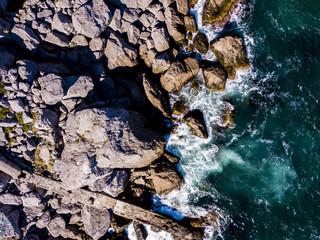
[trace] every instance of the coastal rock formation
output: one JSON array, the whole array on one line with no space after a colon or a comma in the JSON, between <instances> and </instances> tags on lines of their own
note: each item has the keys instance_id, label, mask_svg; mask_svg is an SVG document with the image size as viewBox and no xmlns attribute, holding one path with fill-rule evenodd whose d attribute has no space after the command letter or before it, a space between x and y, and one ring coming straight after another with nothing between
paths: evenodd
<instances>
[{"instance_id":1,"label":"coastal rock formation","mask_svg":"<svg viewBox=\"0 0 320 240\"><path fill-rule=\"evenodd\" d=\"M173 114L177 115L181 115L185 113L186 109L182 102L180 101L178 101L174 103L173 108Z\"/></svg>"},{"instance_id":2,"label":"coastal rock formation","mask_svg":"<svg viewBox=\"0 0 320 240\"><path fill-rule=\"evenodd\" d=\"M165 19L167 27L169 33L175 41L181 41L185 39L185 31L183 17L177 10L170 6L167 8L166 9L164 15L165 15Z\"/></svg>"},{"instance_id":3,"label":"coastal rock formation","mask_svg":"<svg viewBox=\"0 0 320 240\"><path fill-rule=\"evenodd\" d=\"M236 69L245 69L250 67L250 63L247 56L245 45L241 37L235 36L225 36L220 38L216 39L211 42L211 49L214 53L216 55L217 59L226 70L227 70L229 79L235 79Z\"/></svg>"},{"instance_id":4,"label":"coastal rock formation","mask_svg":"<svg viewBox=\"0 0 320 240\"><path fill-rule=\"evenodd\" d=\"M196 136L202 138L208 138L208 134L204 119L202 111L201 111L197 109L190 112L184 116L183 120L190 128L192 133Z\"/></svg>"},{"instance_id":5,"label":"coastal rock formation","mask_svg":"<svg viewBox=\"0 0 320 240\"><path fill-rule=\"evenodd\" d=\"M200 54L204 55L208 52L209 46L208 40L205 34L198 32L193 39L193 46L198 50Z\"/></svg>"},{"instance_id":6,"label":"coastal rock formation","mask_svg":"<svg viewBox=\"0 0 320 240\"><path fill-rule=\"evenodd\" d=\"M210 24L213 26L222 27L230 20L230 16L236 5L239 1L240 0L221 0L223 1L215 0L206 0L205 4L204 5L202 16L202 22L205 26L205 24Z\"/></svg>"},{"instance_id":7,"label":"coastal rock formation","mask_svg":"<svg viewBox=\"0 0 320 240\"><path fill-rule=\"evenodd\" d=\"M195 16L193 15L188 15L184 16L184 22L186 31L194 33L198 32L198 28L196 23Z\"/></svg>"},{"instance_id":8,"label":"coastal rock formation","mask_svg":"<svg viewBox=\"0 0 320 240\"><path fill-rule=\"evenodd\" d=\"M203 75L205 82L206 87L211 91L223 91L225 88L226 83L227 79L227 72L218 62L211 64L206 66L202 68Z\"/></svg>"},{"instance_id":9,"label":"coastal rock formation","mask_svg":"<svg viewBox=\"0 0 320 240\"><path fill-rule=\"evenodd\" d=\"M181 58L172 63L167 72L160 79L162 87L167 91L169 92L178 91L190 80L198 74L199 70L199 64L197 59L195 58L188 57L186 58Z\"/></svg>"}]
</instances>

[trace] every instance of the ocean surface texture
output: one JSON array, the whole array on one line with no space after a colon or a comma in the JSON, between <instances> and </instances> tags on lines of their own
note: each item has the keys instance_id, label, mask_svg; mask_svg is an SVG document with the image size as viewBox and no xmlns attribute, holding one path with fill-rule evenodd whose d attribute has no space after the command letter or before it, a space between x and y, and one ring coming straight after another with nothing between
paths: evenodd
<instances>
[{"instance_id":1,"label":"ocean surface texture","mask_svg":"<svg viewBox=\"0 0 320 240\"><path fill-rule=\"evenodd\" d=\"M192 12L196 15L200 30L206 33L211 40L223 32L229 31L238 32L245 41L252 67L244 71L238 71L236 80L228 80L225 92L208 92L201 83L199 92L195 92L187 84L178 96L172 96L172 102L181 98L190 109L202 109L204 113L210 135L209 139L204 140L193 136L183 124L179 126L177 134L170 136L167 148L182 157L181 166L186 182L183 189L173 192L161 201L175 204L184 213L200 215L210 210L216 210L222 218L217 231L212 231L206 238L211 239L257 239L261 240L280 239L320 239L320 77L320 1L308 0L254 0L238 6L230 21L224 29L217 29L201 26L201 12L204 1L200 0ZM216 132L222 120L222 113L225 106L225 100L232 101L236 114L234 128L221 133ZM204 58L214 59L213 54L209 53ZM200 73L198 81L202 81Z\"/></svg>"}]
</instances>

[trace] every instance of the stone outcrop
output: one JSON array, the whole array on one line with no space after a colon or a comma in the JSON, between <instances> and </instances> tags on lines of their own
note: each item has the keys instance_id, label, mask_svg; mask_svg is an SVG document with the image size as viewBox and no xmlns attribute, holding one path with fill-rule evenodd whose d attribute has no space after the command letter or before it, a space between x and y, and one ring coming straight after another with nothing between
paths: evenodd
<instances>
[{"instance_id":1,"label":"stone outcrop","mask_svg":"<svg viewBox=\"0 0 320 240\"><path fill-rule=\"evenodd\" d=\"M208 52L209 46L208 40L205 34L198 32L193 39L193 44L194 48L196 48L200 54L204 55Z\"/></svg>"},{"instance_id":2,"label":"stone outcrop","mask_svg":"<svg viewBox=\"0 0 320 240\"><path fill-rule=\"evenodd\" d=\"M217 59L226 70L227 70L229 79L235 79L236 69L245 69L250 67L250 63L247 57L245 45L241 37L235 36L225 36L220 38L216 39L211 42L211 49L214 53L216 55Z\"/></svg>"},{"instance_id":3,"label":"stone outcrop","mask_svg":"<svg viewBox=\"0 0 320 240\"><path fill-rule=\"evenodd\" d=\"M182 15L176 10L173 7L169 6L165 11L165 19L167 27L169 33L175 41L181 41L185 39L185 30L184 26L183 15Z\"/></svg>"},{"instance_id":4,"label":"stone outcrop","mask_svg":"<svg viewBox=\"0 0 320 240\"><path fill-rule=\"evenodd\" d=\"M186 115L184 116L183 120L190 128L192 133L196 136L202 138L208 138L208 134L204 119L202 111L201 111L197 109L190 112Z\"/></svg>"},{"instance_id":5,"label":"stone outcrop","mask_svg":"<svg viewBox=\"0 0 320 240\"><path fill-rule=\"evenodd\" d=\"M188 58L184 58L178 59L172 63L168 70L161 78L161 84L164 89L169 92L177 91L181 90L181 89L186 83L197 75L199 71L199 64L197 59L196 58L186 57Z\"/></svg>"},{"instance_id":6,"label":"stone outcrop","mask_svg":"<svg viewBox=\"0 0 320 240\"><path fill-rule=\"evenodd\" d=\"M206 87L211 91L223 91L225 88L226 83L227 79L227 71L218 63L215 63L207 65L206 66L202 68L203 75L205 82Z\"/></svg>"},{"instance_id":7,"label":"stone outcrop","mask_svg":"<svg viewBox=\"0 0 320 240\"><path fill-rule=\"evenodd\" d=\"M196 33L198 30L196 22L195 17L194 15L188 15L184 16L184 22L186 31L194 33Z\"/></svg>"},{"instance_id":8,"label":"stone outcrop","mask_svg":"<svg viewBox=\"0 0 320 240\"><path fill-rule=\"evenodd\" d=\"M33 54L36 51L39 45L40 41L38 37L31 28L30 28L23 24L15 24L11 31L13 39L18 42L19 45L25 49L31 51Z\"/></svg>"}]
</instances>

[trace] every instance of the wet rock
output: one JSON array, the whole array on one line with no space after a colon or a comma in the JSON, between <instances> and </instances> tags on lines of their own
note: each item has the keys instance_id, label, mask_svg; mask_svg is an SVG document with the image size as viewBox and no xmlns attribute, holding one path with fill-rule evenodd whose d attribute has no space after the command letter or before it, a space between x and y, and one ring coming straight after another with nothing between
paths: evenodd
<instances>
[{"instance_id":1,"label":"wet rock","mask_svg":"<svg viewBox=\"0 0 320 240\"><path fill-rule=\"evenodd\" d=\"M178 101L174 103L173 108L173 114L178 115L186 114L185 113L186 109L182 102L180 101Z\"/></svg>"},{"instance_id":2,"label":"wet rock","mask_svg":"<svg viewBox=\"0 0 320 240\"><path fill-rule=\"evenodd\" d=\"M63 83L63 79L59 76L55 74L49 74L42 77L39 77L38 80L39 83L41 88L41 92L40 92L42 100L47 104L49 105L53 105L61 101L62 97L64 96Z\"/></svg>"},{"instance_id":3,"label":"wet rock","mask_svg":"<svg viewBox=\"0 0 320 240\"><path fill-rule=\"evenodd\" d=\"M105 176L105 177L98 180L92 185L89 186L90 190L94 191L103 192L104 192L114 197L116 197L122 192L123 192L127 184L128 180L128 174L126 170L113 170L110 175Z\"/></svg>"},{"instance_id":4,"label":"wet rock","mask_svg":"<svg viewBox=\"0 0 320 240\"><path fill-rule=\"evenodd\" d=\"M37 117L34 125L35 127L36 128L40 130L49 130L53 128L57 125L58 121L58 116L54 111L47 109L43 109L42 112Z\"/></svg>"},{"instance_id":5,"label":"wet rock","mask_svg":"<svg viewBox=\"0 0 320 240\"><path fill-rule=\"evenodd\" d=\"M98 209L94 207L88 206L84 206L81 212L82 219L84 224L84 228L86 233L95 240L96 240L103 236L107 231L110 225L111 217L109 210L105 209Z\"/></svg>"},{"instance_id":6,"label":"wet rock","mask_svg":"<svg viewBox=\"0 0 320 240\"><path fill-rule=\"evenodd\" d=\"M76 76L66 77L65 80L66 83L65 83L67 91L65 97L64 95L63 99L76 98L85 98L88 94L93 88L94 86L92 78L89 76L84 75L82 76Z\"/></svg>"},{"instance_id":7,"label":"wet rock","mask_svg":"<svg viewBox=\"0 0 320 240\"><path fill-rule=\"evenodd\" d=\"M195 17L194 15L187 15L185 16L184 17L184 22L186 31L193 32L191 33L196 33L198 30L196 22Z\"/></svg>"},{"instance_id":8,"label":"wet rock","mask_svg":"<svg viewBox=\"0 0 320 240\"><path fill-rule=\"evenodd\" d=\"M66 15L61 12L57 12L53 17L52 25L52 29L55 30L56 30L64 34L69 35L71 34L73 30L73 26L70 17Z\"/></svg>"},{"instance_id":9,"label":"wet rock","mask_svg":"<svg viewBox=\"0 0 320 240\"><path fill-rule=\"evenodd\" d=\"M208 138L208 134L204 119L202 111L201 111L197 109L190 112L186 115L184 116L183 120L190 128L192 133L196 136L202 138Z\"/></svg>"},{"instance_id":10,"label":"wet rock","mask_svg":"<svg viewBox=\"0 0 320 240\"><path fill-rule=\"evenodd\" d=\"M225 89L225 85L227 80L227 71L218 63L214 63L202 68L203 75L205 82L206 87L211 91L222 91Z\"/></svg>"},{"instance_id":11,"label":"wet rock","mask_svg":"<svg viewBox=\"0 0 320 240\"><path fill-rule=\"evenodd\" d=\"M167 32L166 28L162 27L160 28L153 28L153 30L151 34L152 39L154 40L155 48L158 52L161 52L166 50L169 49L170 45L169 36Z\"/></svg>"},{"instance_id":12,"label":"wet rock","mask_svg":"<svg viewBox=\"0 0 320 240\"><path fill-rule=\"evenodd\" d=\"M16 195L14 195L10 193L4 193L6 194L1 194L0 197L0 203L6 205L20 205L22 202L21 197Z\"/></svg>"},{"instance_id":13,"label":"wet rock","mask_svg":"<svg viewBox=\"0 0 320 240\"><path fill-rule=\"evenodd\" d=\"M11 210L13 209L7 206L4 206L0 208L0 228L5 230L0 232L0 238L3 239L7 239L11 238L18 239L20 236L20 231L18 223L19 219L19 211L17 210Z\"/></svg>"},{"instance_id":14,"label":"wet rock","mask_svg":"<svg viewBox=\"0 0 320 240\"><path fill-rule=\"evenodd\" d=\"M222 126L226 128L233 128L234 126L235 113L234 108L230 103L226 103L225 108L225 112L222 123Z\"/></svg>"},{"instance_id":15,"label":"wet rock","mask_svg":"<svg viewBox=\"0 0 320 240\"><path fill-rule=\"evenodd\" d=\"M183 19L182 15L178 12L172 7L168 7L165 11L165 20L169 34L172 36L175 41L181 41L185 39L185 31Z\"/></svg>"},{"instance_id":16,"label":"wet rock","mask_svg":"<svg viewBox=\"0 0 320 240\"><path fill-rule=\"evenodd\" d=\"M143 85L146 95L148 99L154 107L158 108L164 115L165 116L171 116L170 105L168 96L160 86L148 75L146 74L142 74L143 80Z\"/></svg>"},{"instance_id":17,"label":"wet rock","mask_svg":"<svg viewBox=\"0 0 320 240\"><path fill-rule=\"evenodd\" d=\"M206 0L205 4L204 5L202 16L202 21L204 25L206 24L210 24L214 26L221 27L223 27L230 19L231 13L234 9L239 0L224 0L220 1L214 0Z\"/></svg>"},{"instance_id":18,"label":"wet rock","mask_svg":"<svg viewBox=\"0 0 320 240\"><path fill-rule=\"evenodd\" d=\"M217 59L221 64L228 72L228 78L233 79L235 78L236 70L239 69L245 69L250 67L250 63L247 57L245 45L241 37L235 36L225 36L214 40L211 43L211 49L214 53L216 55Z\"/></svg>"},{"instance_id":19,"label":"wet rock","mask_svg":"<svg viewBox=\"0 0 320 240\"><path fill-rule=\"evenodd\" d=\"M195 58L188 57L186 58L181 58L172 63L168 70L161 78L161 84L164 89L169 92L175 91L179 91L186 83L198 74L199 70L199 64L197 59Z\"/></svg>"},{"instance_id":20,"label":"wet rock","mask_svg":"<svg viewBox=\"0 0 320 240\"><path fill-rule=\"evenodd\" d=\"M110 70L117 69L115 68L122 67L132 67L138 64L137 57L137 50L133 47L127 44L124 39L119 37L112 33L111 33L109 38L107 41L107 45L105 49L105 55L107 58L107 65Z\"/></svg>"},{"instance_id":21,"label":"wet rock","mask_svg":"<svg viewBox=\"0 0 320 240\"><path fill-rule=\"evenodd\" d=\"M152 61L152 72L156 74L158 74L166 71L170 66L170 60L169 56L167 52L164 52L156 54Z\"/></svg>"},{"instance_id":22,"label":"wet rock","mask_svg":"<svg viewBox=\"0 0 320 240\"><path fill-rule=\"evenodd\" d=\"M193 46L198 50L200 54L205 55L207 52L209 48L209 45L208 40L205 34L198 32L194 38L193 39Z\"/></svg>"},{"instance_id":23,"label":"wet rock","mask_svg":"<svg viewBox=\"0 0 320 240\"><path fill-rule=\"evenodd\" d=\"M60 47L68 47L69 45L69 39L66 35L58 33L58 32L53 31L49 33L48 33L45 39L45 41L51 43Z\"/></svg>"},{"instance_id":24,"label":"wet rock","mask_svg":"<svg viewBox=\"0 0 320 240\"><path fill-rule=\"evenodd\" d=\"M19 60L21 61L17 61L19 77L20 75L21 79L27 82L32 82L36 77L38 72L37 69L35 62L30 60Z\"/></svg>"},{"instance_id":25,"label":"wet rock","mask_svg":"<svg viewBox=\"0 0 320 240\"><path fill-rule=\"evenodd\" d=\"M95 38L99 36L107 27L111 19L112 15L108 7L103 0L94 0L82 6L78 9L72 14L72 22L76 33L84 35L90 38Z\"/></svg>"},{"instance_id":26,"label":"wet rock","mask_svg":"<svg viewBox=\"0 0 320 240\"><path fill-rule=\"evenodd\" d=\"M15 24L11 31L13 39L18 42L19 45L25 49L30 51L33 53L35 52L39 45L40 41L38 37L33 31L32 29L23 24Z\"/></svg>"}]
</instances>

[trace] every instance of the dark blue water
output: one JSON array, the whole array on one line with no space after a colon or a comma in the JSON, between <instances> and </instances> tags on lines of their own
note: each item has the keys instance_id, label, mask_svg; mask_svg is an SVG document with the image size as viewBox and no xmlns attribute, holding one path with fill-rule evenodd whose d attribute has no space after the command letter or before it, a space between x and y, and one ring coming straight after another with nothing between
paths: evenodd
<instances>
[{"instance_id":1,"label":"dark blue water","mask_svg":"<svg viewBox=\"0 0 320 240\"><path fill-rule=\"evenodd\" d=\"M202 207L209 210L211 206L217 206L226 218L222 237L226 239L320 239L320 67L320 1L310 0L257 0L248 3L251 9L249 13L243 15L238 27L246 39L251 38L250 51L252 67L239 83L229 82L225 93L218 95L206 93L195 96L189 91L182 93L189 97L190 108L203 108L212 135L209 141L198 140L186 133L181 143L173 136L169 148L182 156L182 165L188 186L185 190L188 205ZM232 98L236 112L235 127L221 136L214 135L215 127L219 121L219 100L227 96ZM218 109L211 113L214 106ZM210 98L214 103L210 105Z\"/></svg>"}]
</instances>

